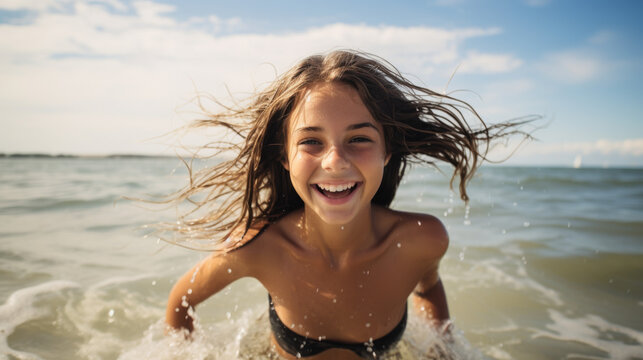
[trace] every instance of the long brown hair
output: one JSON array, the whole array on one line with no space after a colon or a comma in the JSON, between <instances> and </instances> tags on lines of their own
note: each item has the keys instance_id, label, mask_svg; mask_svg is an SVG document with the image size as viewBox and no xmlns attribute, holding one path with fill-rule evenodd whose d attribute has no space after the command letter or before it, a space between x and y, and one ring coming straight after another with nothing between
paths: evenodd
<instances>
[{"instance_id":1,"label":"long brown hair","mask_svg":"<svg viewBox=\"0 0 643 360\"><path fill-rule=\"evenodd\" d=\"M337 81L350 85L356 90L376 121L383 126L387 153L391 156L385 169L382 182L371 203L389 207L410 161L436 165L436 159L453 165L451 184L458 178L461 198L468 202L466 186L488 151L491 141L517 132L527 136L517 128L529 120L523 119L487 126L473 108L465 102L411 83L391 64L373 55L347 50L343 50L305 58L252 98L247 105L230 107L189 124L189 128L214 128L224 130L238 138L227 141L220 141L203 147L216 150L214 155L235 154L230 158L194 174L190 165L190 184L170 197L172 202L190 201L194 206L192 210L180 216L179 221L161 226L161 230L174 232L174 239L165 239L192 248L225 251L237 246L242 236L230 236L244 233L255 224L275 221L291 211L303 207L303 202L294 189L287 172L282 165L282 160L286 158L285 149L287 122L301 95L315 83ZM465 118L466 113L477 122L477 128L471 128Z\"/></svg>"}]
</instances>

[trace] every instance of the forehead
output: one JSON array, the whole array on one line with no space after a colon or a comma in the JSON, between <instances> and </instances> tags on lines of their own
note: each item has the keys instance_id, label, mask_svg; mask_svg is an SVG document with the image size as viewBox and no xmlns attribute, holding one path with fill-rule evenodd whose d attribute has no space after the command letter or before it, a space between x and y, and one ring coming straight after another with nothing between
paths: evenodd
<instances>
[{"instance_id":1,"label":"forehead","mask_svg":"<svg viewBox=\"0 0 643 360\"><path fill-rule=\"evenodd\" d=\"M290 117L289 125L289 130L292 131L300 127L313 126L325 126L340 125L348 126L355 123L369 122L381 129L380 125L373 117L368 109L364 104L358 92L352 86L339 82L317 83L304 91L300 98L296 107Z\"/></svg>"}]
</instances>

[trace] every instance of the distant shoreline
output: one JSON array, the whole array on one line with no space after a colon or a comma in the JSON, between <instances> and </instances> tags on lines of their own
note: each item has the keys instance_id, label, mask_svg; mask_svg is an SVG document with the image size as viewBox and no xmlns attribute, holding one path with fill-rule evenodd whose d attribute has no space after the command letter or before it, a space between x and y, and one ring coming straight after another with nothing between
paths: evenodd
<instances>
[{"instance_id":1,"label":"distant shoreline","mask_svg":"<svg viewBox=\"0 0 643 360\"><path fill-rule=\"evenodd\" d=\"M0 158L81 158L79 159L92 158L108 159L113 158L176 158L176 155L157 155L135 154L119 154L97 155L87 155L65 154L58 154L36 153L0 153Z\"/></svg>"},{"instance_id":2,"label":"distant shoreline","mask_svg":"<svg viewBox=\"0 0 643 360\"><path fill-rule=\"evenodd\" d=\"M23 153L0 153L0 159L177 159L177 155L131 154L126 153L122 154L91 155L73 154ZM487 167L540 168L574 168L571 166L560 165L554 164L528 164L506 163L499 163L493 164L485 163L482 167ZM643 166L614 165L610 166L590 165L583 165L578 170L589 169L643 169ZM190 155L184 155L183 158L190 158Z\"/></svg>"}]
</instances>

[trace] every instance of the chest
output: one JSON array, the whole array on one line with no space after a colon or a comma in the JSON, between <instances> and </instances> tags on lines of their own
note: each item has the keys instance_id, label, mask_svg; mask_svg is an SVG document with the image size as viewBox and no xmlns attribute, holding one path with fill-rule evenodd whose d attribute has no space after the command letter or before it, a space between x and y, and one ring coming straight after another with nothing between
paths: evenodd
<instances>
[{"instance_id":1,"label":"chest","mask_svg":"<svg viewBox=\"0 0 643 360\"><path fill-rule=\"evenodd\" d=\"M275 305L283 322L298 333L332 338L334 334L341 334L342 339L346 341L346 333L357 341L372 337L377 338L385 334L399 322L406 305L406 299L421 276L418 266L395 256L383 256L374 261L352 264L340 269L323 266L319 262L305 261L292 257L287 257L270 267L261 280L272 296Z\"/></svg>"}]
</instances>

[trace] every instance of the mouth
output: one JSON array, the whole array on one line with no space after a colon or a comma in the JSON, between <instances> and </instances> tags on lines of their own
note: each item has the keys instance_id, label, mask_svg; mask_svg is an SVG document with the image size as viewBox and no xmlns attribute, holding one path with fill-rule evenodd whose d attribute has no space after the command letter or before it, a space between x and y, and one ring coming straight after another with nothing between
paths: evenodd
<instances>
[{"instance_id":1,"label":"mouth","mask_svg":"<svg viewBox=\"0 0 643 360\"><path fill-rule=\"evenodd\" d=\"M348 196L352 193L358 188L361 183L355 182L349 182L342 184L313 184L312 187L324 196L331 199L340 199Z\"/></svg>"}]
</instances>

